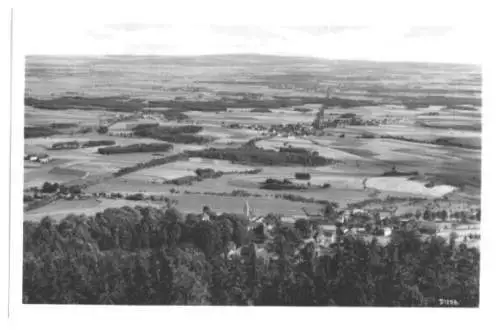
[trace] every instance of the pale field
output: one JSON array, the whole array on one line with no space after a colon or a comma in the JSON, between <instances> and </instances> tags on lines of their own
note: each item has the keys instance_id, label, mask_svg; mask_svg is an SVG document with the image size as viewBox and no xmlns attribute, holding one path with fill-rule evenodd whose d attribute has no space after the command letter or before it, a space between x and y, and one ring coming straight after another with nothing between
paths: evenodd
<instances>
[{"instance_id":1,"label":"pale field","mask_svg":"<svg viewBox=\"0 0 500 333\"><path fill-rule=\"evenodd\" d=\"M125 179L122 177L117 178L111 178L93 185L89 186L86 190L87 193L112 192L134 193L139 192L145 192L154 194L165 193L167 192L168 188L166 185L162 184L150 183L146 182L143 178L135 179Z\"/></svg>"},{"instance_id":2,"label":"pale field","mask_svg":"<svg viewBox=\"0 0 500 333\"><path fill-rule=\"evenodd\" d=\"M216 212L244 213L244 202L248 200L249 204L254 211L256 215L265 215L269 213L277 213L286 216L303 215L302 206L309 210L307 211L315 212L321 210L321 205L310 203L297 203L279 199L261 198L255 198L225 197L189 194L172 196L179 201L177 207L180 211L189 212L201 212L204 205L206 205Z\"/></svg>"},{"instance_id":3,"label":"pale field","mask_svg":"<svg viewBox=\"0 0 500 333\"><path fill-rule=\"evenodd\" d=\"M135 119L137 120L129 121L125 121L116 123L109 127L110 132L111 131L130 130L131 130L138 125L149 124L154 124L159 123L153 120L141 119Z\"/></svg>"},{"instance_id":4,"label":"pale field","mask_svg":"<svg viewBox=\"0 0 500 333\"><path fill-rule=\"evenodd\" d=\"M130 201L122 199L110 200L112 199L98 199L90 198L92 199L80 200L74 200L70 201L64 200L60 200L53 202L48 205L24 213L24 221L39 221L46 216L49 216L57 221L65 217L70 214L80 214L93 215L99 212L101 212L108 208L118 208L126 206L146 206L162 207L162 205L157 202L141 201L142 202L134 201Z\"/></svg>"},{"instance_id":5,"label":"pale field","mask_svg":"<svg viewBox=\"0 0 500 333\"><path fill-rule=\"evenodd\" d=\"M429 141L441 138L453 138L462 139L464 143L470 142L470 143L479 148L481 147L481 132L477 131L470 131L450 129L440 128L432 128L413 126L391 125L385 125L380 127L368 126L359 128L359 133L366 132L378 135L387 135L403 137L416 140Z\"/></svg>"},{"instance_id":6,"label":"pale field","mask_svg":"<svg viewBox=\"0 0 500 333\"><path fill-rule=\"evenodd\" d=\"M221 127L220 124L199 124L203 126L203 130L199 133L199 135L212 137L225 140L226 141L235 141L246 142L252 139L260 136L260 133L257 131L249 129L233 129Z\"/></svg>"},{"instance_id":7,"label":"pale field","mask_svg":"<svg viewBox=\"0 0 500 333\"><path fill-rule=\"evenodd\" d=\"M311 140L299 138L295 138L273 137L274 138L257 141L256 145L264 149L272 149L278 151L280 147L285 147L286 144L288 144L295 148L303 148L318 152L320 156L331 159L340 160L363 160L366 158L352 154L347 153L343 151L333 148L327 147L320 145L314 144Z\"/></svg>"},{"instance_id":8,"label":"pale field","mask_svg":"<svg viewBox=\"0 0 500 333\"><path fill-rule=\"evenodd\" d=\"M28 171L27 172L25 168L24 179L24 188L27 188L35 186L42 186L44 182L69 182L74 180L81 179L81 177L74 175L62 175L58 174L50 173L51 168L45 168L47 169L42 169L34 171L32 170Z\"/></svg>"},{"instance_id":9,"label":"pale field","mask_svg":"<svg viewBox=\"0 0 500 333\"><path fill-rule=\"evenodd\" d=\"M182 194L180 195L172 195L171 198L178 200L177 208L184 213L201 213L203 206L208 206L216 212L242 213L246 199L254 211L256 215L265 215L269 213L277 213L286 216L303 215L302 206L311 212L316 212L322 209L320 205L310 203L300 204L284 200L265 198L251 198L225 197L190 194ZM24 216L24 220L39 221L46 216L59 220L70 214L81 214L92 215L107 208L116 208L127 206L145 205L159 207L164 205L157 202L143 201L130 201L122 199L113 200L111 199L93 199L68 201L64 200L59 200L48 205L31 211L25 212Z\"/></svg>"},{"instance_id":10,"label":"pale field","mask_svg":"<svg viewBox=\"0 0 500 333\"><path fill-rule=\"evenodd\" d=\"M178 161L151 168L143 169L133 173L120 177L126 180L139 180L148 181L153 179L158 180L169 180L186 176L192 176L196 175L195 170L201 168L210 168L217 172L219 171L224 172L240 172L253 170L253 168L231 163L228 161L197 158L191 158L187 161Z\"/></svg>"},{"instance_id":11,"label":"pale field","mask_svg":"<svg viewBox=\"0 0 500 333\"><path fill-rule=\"evenodd\" d=\"M99 119L102 118L104 119L111 118L120 113L101 110L76 110L78 109L70 110L47 110L34 108L30 106L25 106L25 125L48 125L55 122L58 123L76 123L81 126L85 125L90 126L94 126L99 124Z\"/></svg>"},{"instance_id":12,"label":"pale field","mask_svg":"<svg viewBox=\"0 0 500 333\"><path fill-rule=\"evenodd\" d=\"M419 197L441 197L455 190L453 186L441 185L435 186L431 188L426 188L424 184L416 181L412 181L402 177L375 177L367 180L366 185L368 188L372 188L381 191L386 191L388 190L399 193Z\"/></svg>"}]
</instances>

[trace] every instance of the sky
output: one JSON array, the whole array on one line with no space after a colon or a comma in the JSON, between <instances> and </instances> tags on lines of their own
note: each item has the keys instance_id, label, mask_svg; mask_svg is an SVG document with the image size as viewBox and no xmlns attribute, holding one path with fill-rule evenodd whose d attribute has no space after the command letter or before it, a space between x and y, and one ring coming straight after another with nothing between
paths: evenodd
<instances>
[{"instance_id":1,"label":"sky","mask_svg":"<svg viewBox=\"0 0 500 333\"><path fill-rule=\"evenodd\" d=\"M303 24L289 22L280 25L258 24L198 24L194 18L191 23L165 19L165 15L130 16L80 15L57 15L55 12L37 16L37 11L23 13L21 29L22 33L22 42L25 54L68 55L97 55L114 54L189 55L256 53L263 54L318 57L332 59L466 63L481 64L479 29L476 25L440 24L428 24L422 25L407 23L401 20L393 24L355 24L323 23L313 24L309 21Z\"/></svg>"}]
</instances>

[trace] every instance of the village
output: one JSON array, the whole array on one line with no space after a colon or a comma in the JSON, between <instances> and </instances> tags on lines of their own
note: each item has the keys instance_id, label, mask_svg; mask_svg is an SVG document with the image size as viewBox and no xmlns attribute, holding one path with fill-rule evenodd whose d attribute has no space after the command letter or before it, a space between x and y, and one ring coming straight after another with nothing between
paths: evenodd
<instances>
[{"instance_id":1,"label":"village","mask_svg":"<svg viewBox=\"0 0 500 333\"><path fill-rule=\"evenodd\" d=\"M394 211L382 210L349 209L339 210L328 204L322 213L311 213L304 209L304 215L284 216L269 215L265 216L256 216L254 211L246 199L243 208L243 214L250 222L248 230L265 240L271 240L270 234L276 226L277 222L296 226L301 223L307 224L311 229L311 237L302 240L304 246L308 244L313 244L318 255L328 254L328 249L334 244L338 243L343 237L361 237L368 241L375 239L381 244L386 244L394 232L410 227L415 230L420 238L425 239L434 236L439 236L449 242L451 238L459 244L465 244L469 246L476 246L480 236L480 209L471 209L466 211L438 210L427 209L422 214L419 210L416 214L406 214L402 216L395 216ZM211 211L209 207L205 206L201 214L202 220L208 222L220 214ZM239 253L237 248L232 253Z\"/></svg>"}]
</instances>

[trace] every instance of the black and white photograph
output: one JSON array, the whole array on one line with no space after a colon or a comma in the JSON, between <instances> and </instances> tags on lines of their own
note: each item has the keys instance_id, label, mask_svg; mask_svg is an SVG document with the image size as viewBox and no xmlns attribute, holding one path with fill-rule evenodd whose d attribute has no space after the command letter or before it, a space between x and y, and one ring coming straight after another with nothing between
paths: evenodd
<instances>
[{"instance_id":1,"label":"black and white photograph","mask_svg":"<svg viewBox=\"0 0 500 333\"><path fill-rule=\"evenodd\" d=\"M22 267L22 293L8 296L25 305L219 306L332 307L382 307L479 308L480 300L483 78L478 26L454 24L361 24L296 22L271 24L178 22L151 9L147 15L133 16L56 11L14 11L30 28L23 27L22 79L22 109L14 110L23 121L22 161L13 162L22 165L22 182L10 190L22 192L22 220L11 220L22 233L22 257L13 259Z\"/></svg>"}]
</instances>

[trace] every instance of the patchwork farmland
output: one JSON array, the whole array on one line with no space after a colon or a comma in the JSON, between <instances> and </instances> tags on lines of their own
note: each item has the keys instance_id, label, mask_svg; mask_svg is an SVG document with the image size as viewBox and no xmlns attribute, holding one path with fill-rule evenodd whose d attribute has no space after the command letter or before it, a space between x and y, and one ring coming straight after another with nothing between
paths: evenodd
<instances>
[{"instance_id":1,"label":"patchwork farmland","mask_svg":"<svg viewBox=\"0 0 500 333\"><path fill-rule=\"evenodd\" d=\"M155 59L162 70L153 72L144 67L144 59L105 57L83 59L75 65L82 73L91 66L94 70L92 78L81 76L76 82L66 62L57 58L28 57L26 83L30 93L26 98L25 121L25 220L39 221L44 215L59 218L69 211L76 214L92 212L127 203L125 199L106 199L89 208L87 202L97 195L143 193L161 194L174 199L179 209L198 214L205 205L217 212L243 213L247 200L252 207L254 217L274 213L292 220L303 216L305 208L320 213L328 202L347 212L353 205L376 211L392 205L390 201L397 197L406 215L434 207L461 207L465 210L478 210L480 205L481 108L480 85L475 66L443 66L441 80L435 81L432 66L416 68L428 78L419 88L407 88L415 68L397 66L397 80L380 74L379 80L390 82L392 88L387 90L367 79L363 70L346 75L346 69L355 68L356 64L320 61L302 69L325 79L313 86L307 75L298 74L293 62L256 57L254 64L243 64L238 57L225 59L206 57L203 67L173 58ZM45 198L55 194L42 191L46 182L80 189L49 200ZM470 75L469 85L459 96L448 92L454 79ZM122 78L105 85L100 72L108 73L119 59ZM260 78L258 82L228 69L232 61ZM140 68L142 74L163 83L161 91L146 84L135 75ZM332 84L343 80L350 83L332 94L330 90ZM281 75L269 73L269 68L279 68ZM170 79L163 82L161 73L168 73ZM276 82L286 79L290 81L282 86ZM71 92L63 89L71 81Z\"/></svg>"}]
</instances>

